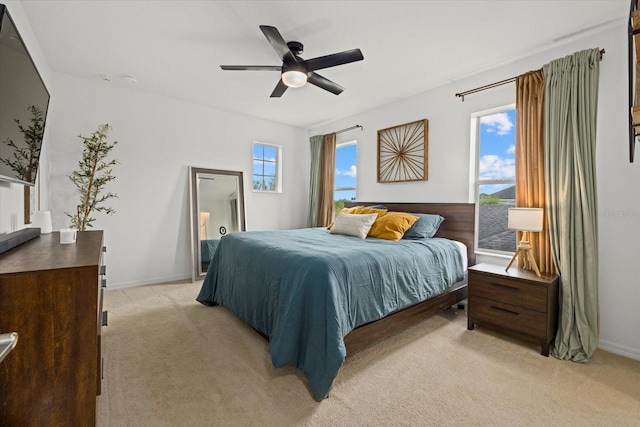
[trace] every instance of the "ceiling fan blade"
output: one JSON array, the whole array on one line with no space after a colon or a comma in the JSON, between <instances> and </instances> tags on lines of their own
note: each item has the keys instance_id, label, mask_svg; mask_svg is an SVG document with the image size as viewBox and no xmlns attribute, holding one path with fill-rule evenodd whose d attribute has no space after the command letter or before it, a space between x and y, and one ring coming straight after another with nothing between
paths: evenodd
<instances>
[{"instance_id":1,"label":"ceiling fan blade","mask_svg":"<svg viewBox=\"0 0 640 427\"><path fill-rule=\"evenodd\" d=\"M283 67L279 66L245 66L225 65L220 65L221 69L226 70L237 70L235 71L244 70L260 70L277 71L281 71Z\"/></svg>"},{"instance_id":2,"label":"ceiling fan blade","mask_svg":"<svg viewBox=\"0 0 640 427\"><path fill-rule=\"evenodd\" d=\"M302 62L302 65L306 67L310 71L318 70L349 63L359 61L364 59L362 52L358 49L353 49L342 52L306 60Z\"/></svg>"},{"instance_id":3,"label":"ceiling fan blade","mask_svg":"<svg viewBox=\"0 0 640 427\"><path fill-rule=\"evenodd\" d=\"M260 28L265 36L279 56L285 63L290 64L299 64L295 56L291 51L287 44L284 40L279 32L275 27L271 26L261 25Z\"/></svg>"},{"instance_id":4,"label":"ceiling fan blade","mask_svg":"<svg viewBox=\"0 0 640 427\"><path fill-rule=\"evenodd\" d=\"M281 97L287 89L288 88L281 79L280 79L277 84L270 96L271 97Z\"/></svg>"},{"instance_id":5,"label":"ceiling fan blade","mask_svg":"<svg viewBox=\"0 0 640 427\"><path fill-rule=\"evenodd\" d=\"M325 78L314 72L309 72L307 81L312 84L328 91L335 94L335 95L339 95L344 89L344 88L337 84Z\"/></svg>"}]
</instances>

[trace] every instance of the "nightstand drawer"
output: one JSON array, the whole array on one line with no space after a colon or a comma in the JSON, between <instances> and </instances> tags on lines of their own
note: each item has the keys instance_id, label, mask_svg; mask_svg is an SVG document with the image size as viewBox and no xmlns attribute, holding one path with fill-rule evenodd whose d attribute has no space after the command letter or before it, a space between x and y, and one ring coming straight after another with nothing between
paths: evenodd
<instances>
[{"instance_id":1,"label":"nightstand drawer","mask_svg":"<svg viewBox=\"0 0 640 427\"><path fill-rule=\"evenodd\" d=\"M506 327L511 330L537 337L544 337L546 333L547 318L545 313L540 312L500 302L479 297L472 298L472 302L469 306L470 314L474 319L480 323L492 324L496 326Z\"/></svg>"},{"instance_id":2,"label":"nightstand drawer","mask_svg":"<svg viewBox=\"0 0 640 427\"><path fill-rule=\"evenodd\" d=\"M470 296L475 296L498 301L504 303L515 305L544 313L547 311L547 288L527 283L482 274L478 274L470 271L469 280L473 285L468 287Z\"/></svg>"}]
</instances>

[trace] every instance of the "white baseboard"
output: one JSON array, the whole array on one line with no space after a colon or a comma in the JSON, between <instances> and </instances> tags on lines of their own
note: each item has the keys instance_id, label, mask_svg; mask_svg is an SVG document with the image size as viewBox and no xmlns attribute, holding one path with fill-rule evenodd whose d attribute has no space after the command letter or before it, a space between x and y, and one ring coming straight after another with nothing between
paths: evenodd
<instances>
[{"instance_id":1,"label":"white baseboard","mask_svg":"<svg viewBox=\"0 0 640 427\"><path fill-rule=\"evenodd\" d=\"M108 283L106 290L113 290L130 288L148 285L158 284L172 282L178 282L187 281L191 282L191 276L186 276L183 275L179 276L172 276L155 278L141 281L137 281L114 283Z\"/></svg>"},{"instance_id":2,"label":"white baseboard","mask_svg":"<svg viewBox=\"0 0 640 427\"><path fill-rule=\"evenodd\" d=\"M607 341L599 340L598 347L609 352L630 358L636 360L640 361L640 349L630 347Z\"/></svg>"}]
</instances>

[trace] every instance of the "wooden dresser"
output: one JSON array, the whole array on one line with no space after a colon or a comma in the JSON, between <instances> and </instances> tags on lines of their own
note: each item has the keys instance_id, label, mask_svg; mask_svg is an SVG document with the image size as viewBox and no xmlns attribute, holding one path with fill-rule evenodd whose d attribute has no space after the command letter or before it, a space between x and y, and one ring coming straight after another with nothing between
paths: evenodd
<instances>
[{"instance_id":1,"label":"wooden dresser","mask_svg":"<svg viewBox=\"0 0 640 427\"><path fill-rule=\"evenodd\" d=\"M60 244L60 233L45 234L0 255L0 332L17 332L19 336L18 344L0 365L0 426L90 426L96 423L96 396L100 391L102 357L101 351L102 300L103 248L103 231L86 231L78 232L76 244Z\"/></svg>"},{"instance_id":2,"label":"wooden dresser","mask_svg":"<svg viewBox=\"0 0 640 427\"><path fill-rule=\"evenodd\" d=\"M544 275L539 277L533 272L512 268L507 272L504 267L490 264L479 264L469 268L468 273L468 329L473 331L475 324L485 325L497 330L511 333L522 338L533 339L541 344L541 355L549 356L549 346L556 333L558 313L558 275Z\"/></svg>"}]
</instances>

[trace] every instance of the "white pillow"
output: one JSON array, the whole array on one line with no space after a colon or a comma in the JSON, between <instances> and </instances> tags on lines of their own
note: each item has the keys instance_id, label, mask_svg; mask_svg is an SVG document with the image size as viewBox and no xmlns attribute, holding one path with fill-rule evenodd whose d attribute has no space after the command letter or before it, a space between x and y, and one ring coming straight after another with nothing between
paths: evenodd
<instances>
[{"instance_id":1,"label":"white pillow","mask_svg":"<svg viewBox=\"0 0 640 427\"><path fill-rule=\"evenodd\" d=\"M377 217L377 213L369 214L351 214L340 212L336 218L330 232L332 234L340 234L358 237L365 239Z\"/></svg>"}]
</instances>

